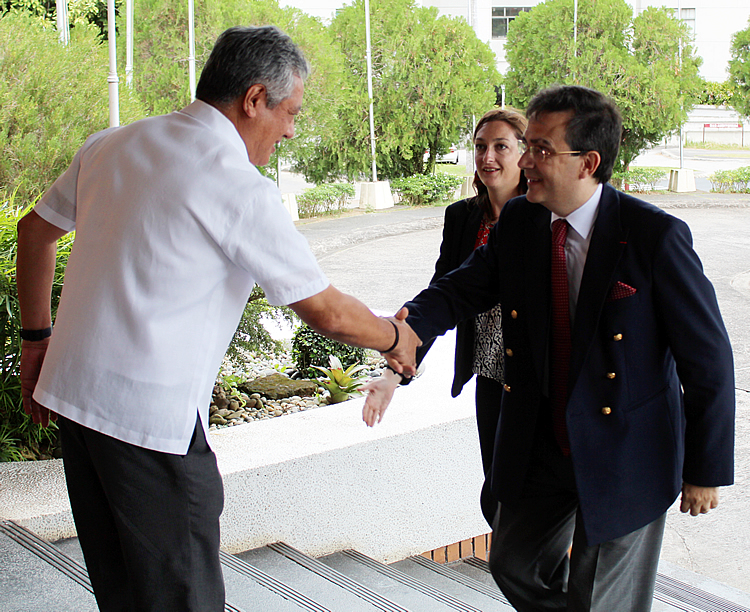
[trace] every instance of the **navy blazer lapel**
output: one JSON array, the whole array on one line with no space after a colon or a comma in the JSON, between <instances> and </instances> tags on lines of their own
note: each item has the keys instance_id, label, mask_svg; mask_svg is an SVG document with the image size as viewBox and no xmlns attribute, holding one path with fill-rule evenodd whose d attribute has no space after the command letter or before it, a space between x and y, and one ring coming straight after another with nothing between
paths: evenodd
<instances>
[{"instance_id":1,"label":"navy blazer lapel","mask_svg":"<svg viewBox=\"0 0 750 612\"><path fill-rule=\"evenodd\" d=\"M603 190L584 269L576 307L575 321L572 332L572 350L570 368L569 388L573 389L594 336L604 304L613 280L614 273L627 243L627 229L621 226L619 198L617 192L606 183Z\"/></svg>"}]
</instances>

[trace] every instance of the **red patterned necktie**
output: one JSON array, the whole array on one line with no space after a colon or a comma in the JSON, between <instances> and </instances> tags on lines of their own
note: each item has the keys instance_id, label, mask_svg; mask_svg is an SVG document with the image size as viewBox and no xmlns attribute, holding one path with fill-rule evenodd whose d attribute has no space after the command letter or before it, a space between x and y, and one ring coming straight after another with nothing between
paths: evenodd
<instances>
[{"instance_id":1,"label":"red patterned necktie","mask_svg":"<svg viewBox=\"0 0 750 612\"><path fill-rule=\"evenodd\" d=\"M550 400L552 409L554 434L563 454L567 456L570 452L565 414L568 397L568 379L571 351L571 333L569 307L569 296L565 249L568 226L567 220L559 219L552 223L551 281L552 285L552 310L550 364Z\"/></svg>"}]
</instances>

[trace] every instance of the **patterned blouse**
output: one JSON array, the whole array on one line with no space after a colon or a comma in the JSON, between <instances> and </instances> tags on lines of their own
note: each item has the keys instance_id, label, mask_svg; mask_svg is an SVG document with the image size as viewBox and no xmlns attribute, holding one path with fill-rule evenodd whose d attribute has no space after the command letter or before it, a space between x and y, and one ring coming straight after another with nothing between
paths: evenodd
<instances>
[{"instance_id":1,"label":"patterned blouse","mask_svg":"<svg viewBox=\"0 0 750 612\"><path fill-rule=\"evenodd\" d=\"M473 371L476 375L495 380L500 383L504 383L504 346L502 332L502 322L501 305L497 304L489 310L476 316L475 321L475 335ZM486 244L489 233L494 224L484 216L480 225L474 249Z\"/></svg>"}]
</instances>

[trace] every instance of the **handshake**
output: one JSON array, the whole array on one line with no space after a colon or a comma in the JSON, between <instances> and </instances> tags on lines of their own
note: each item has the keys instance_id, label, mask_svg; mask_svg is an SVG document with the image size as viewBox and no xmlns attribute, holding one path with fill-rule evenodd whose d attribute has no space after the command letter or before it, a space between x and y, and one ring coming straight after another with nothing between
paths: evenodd
<instances>
[{"instance_id":1,"label":"handshake","mask_svg":"<svg viewBox=\"0 0 750 612\"><path fill-rule=\"evenodd\" d=\"M385 318L392 323L396 334L393 346L386 350L381 352L388 363L389 367L406 378L410 378L416 375L417 366L416 361L416 350L422 343L418 336L406 322L409 312L406 307L403 307L392 317Z\"/></svg>"}]
</instances>

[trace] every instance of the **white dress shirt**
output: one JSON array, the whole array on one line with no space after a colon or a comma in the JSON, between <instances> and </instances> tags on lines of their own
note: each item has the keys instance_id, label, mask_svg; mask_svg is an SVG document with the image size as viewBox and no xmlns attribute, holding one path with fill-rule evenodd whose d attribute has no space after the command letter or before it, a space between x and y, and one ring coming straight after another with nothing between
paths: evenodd
<instances>
[{"instance_id":1,"label":"white dress shirt","mask_svg":"<svg viewBox=\"0 0 750 612\"><path fill-rule=\"evenodd\" d=\"M569 225L565 246L569 296L569 305L571 330L574 322L578 296L594 225L598 213L598 209L602 192L602 184L598 184L595 191L589 200L566 217L561 217L552 212L551 223L558 219L565 219Z\"/></svg>"},{"instance_id":2,"label":"white dress shirt","mask_svg":"<svg viewBox=\"0 0 750 612\"><path fill-rule=\"evenodd\" d=\"M66 172L55 183L34 209L41 217L60 228L76 232L55 327L34 396L40 404L84 426L137 446L174 454L186 454L198 413L206 429L211 391L219 367L255 281L264 289L271 304L288 304L313 296L328 287L328 281L283 206L279 190L248 161L246 148L234 125L214 107L197 101L180 111L100 132L87 140Z\"/></svg>"}]
</instances>

